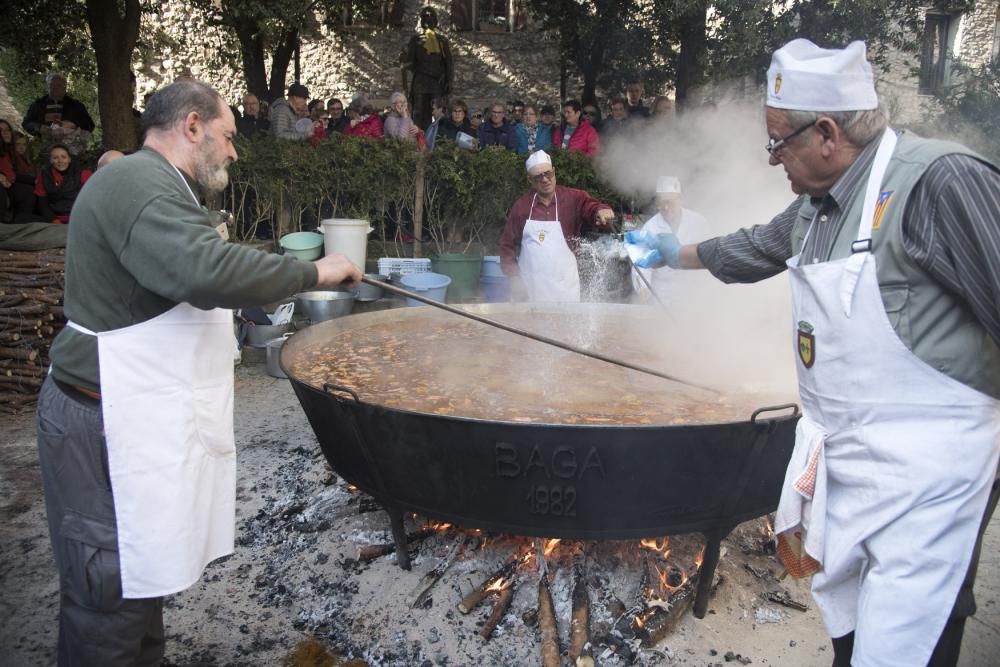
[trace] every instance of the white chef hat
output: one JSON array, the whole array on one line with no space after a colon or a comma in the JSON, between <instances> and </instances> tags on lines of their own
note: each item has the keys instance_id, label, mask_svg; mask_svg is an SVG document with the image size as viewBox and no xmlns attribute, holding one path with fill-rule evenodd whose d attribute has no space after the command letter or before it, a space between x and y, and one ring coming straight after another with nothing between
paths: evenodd
<instances>
[{"instance_id":1,"label":"white chef hat","mask_svg":"<svg viewBox=\"0 0 1000 667\"><path fill-rule=\"evenodd\" d=\"M681 187L679 179L673 176L662 176L657 180L656 190L656 194L668 194L675 193L680 194L681 190Z\"/></svg>"},{"instance_id":2,"label":"white chef hat","mask_svg":"<svg viewBox=\"0 0 1000 667\"><path fill-rule=\"evenodd\" d=\"M551 166L552 162L550 156L543 150L539 150L532 153L525 162L526 170L530 176L536 167L543 166Z\"/></svg>"},{"instance_id":3,"label":"white chef hat","mask_svg":"<svg viewBox=\"0 0 1000 667\"><path fill-rule=\"evenodd\" d=\"M799 38L788 43L774 53L767 74L767 106L782 109L809 111L847 111L876 109L878 105L872 69L866 58L865 42L855 41L843 49L823 49L806 39Z\"/></svg>"}]
</instances>

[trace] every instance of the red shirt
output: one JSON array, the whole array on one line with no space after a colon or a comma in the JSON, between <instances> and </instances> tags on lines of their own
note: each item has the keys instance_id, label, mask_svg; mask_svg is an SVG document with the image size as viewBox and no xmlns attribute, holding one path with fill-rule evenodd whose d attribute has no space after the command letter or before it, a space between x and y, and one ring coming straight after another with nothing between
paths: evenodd
<instances>
[{"instance_id":1,"label":"red shirt","mask_svg":"<svg viewBox=\"0 0 1000 667\"><path fill-rule=\"evenodd\" d=\"M383 123L377 114L372 114L352 127L350 124L344 127L344 134L350 136L355 136L375 138L379 139L383 138Z\"/></svg>"},{"instance_id":2,"label":"red shirt","mask_svg":"<svg viewBox=\"0 0 1000 667\"><path fill-rule=\"evenodd\" d=\"M6 178L9 183L13 184L16 180L16 173L11 160L7 154L0 156L0 173Z\"/></svg>"},{"instance_id":3,"label":"red shirt","mask_svg":"<svg viewBox=\"0 0 1000 667\"><path fill-rule=\"evenodd\" d=\"M517 260L521 245L524 228L530 212L531 217L536 220L551 221L556 220L556 202L558 202L558 219L564 235L571 249L575 251L579 246L579 238L585 224L597 226L597 212L602 209L611 210L611 207L597 200L582 190L557 185L553 202L548 205L543 204L540 198L536 200L534 191L525 194L513 204L508 214L500 245L501 268L507 276L519 275Z\"/></svg>"}]
</instances>

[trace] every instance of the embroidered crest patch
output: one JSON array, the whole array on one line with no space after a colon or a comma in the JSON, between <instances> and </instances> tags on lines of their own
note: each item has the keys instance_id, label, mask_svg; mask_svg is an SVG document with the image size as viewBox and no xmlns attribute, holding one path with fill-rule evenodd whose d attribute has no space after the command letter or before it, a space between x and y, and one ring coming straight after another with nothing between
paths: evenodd
<instances>
[{"instance_id":1,"label":"embroidered crest patch","mask_svg":"<svg viewBox=\"0 0 1000 667\"><path fill-rule=\"evenodd\" d=\"M538 241L540 242L544 242L545 236L545 231L540 231L538 235Z\"/></svg>"},{"instance_id":2,"label":"embroidered crest patch","mask_svg":"<svg viewBox=\"0 0 1000 667\"><path fill-rule=\"evenodd\" d=\"M891 198L895 191L884 191L879 194L874 211L872 229L875 230L879 230L883 216Z\"/></svg>"},{"instance_id":3,"label":"embroidered crest patch","mask_svg":"<svg viewBox=\"0 0 1000 667\"><path fill-rule=\"evenodd\" d=\"M781 74L777 74L775 78L774 87L774 95L779 95L782 83L782 78Z\"/></svg>"},{"instance_id":4,"label":"embroidered crest patch","mask_svg":"<svg viewBox=\"0 0 1000 667\"><path fill-rule=\"evenodd\" d=\"M809 323L805 321L799 321L798 326L797 344L799 357L806 369L813 367L815 359L815 338L813 332L813 326Z\"/></svg>"}]
</instances>

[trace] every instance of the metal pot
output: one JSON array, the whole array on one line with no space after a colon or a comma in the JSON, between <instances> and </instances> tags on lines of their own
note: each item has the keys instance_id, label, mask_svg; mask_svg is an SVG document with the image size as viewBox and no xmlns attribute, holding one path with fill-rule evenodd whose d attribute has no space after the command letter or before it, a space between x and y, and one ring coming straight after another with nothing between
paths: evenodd
<instances>
[{"instance_id":1,"label":"metal pot","mask_svg":"<svg viewBox=\"0 0 1000 667\"><path fill-rule=\"evenodd\" d=\"M280 364L280 352L286 340L292 334L288 333L281 337L269 340L266 344L266 370L269 376L283 379L288 378Z\"/></svg>"},{"instance_id":2,"label":"metal pot","mask_svg":"<svg viewBox=\"0 0 1000 667\"><path fill-rule=\"evenodd\" d=\"M325 321L350 314L355 300L355 292L346 290L330 290L326 291L311 291L294 294L298 303L312 324Z\"/></svg>"},{"instance_id":3,"label":"metal pot","mask_svg":"<svg viewBox=\"0 0 1000 667\"><path fill-rule=\"evenodd\" d=\"M294 324L291 322L280 325L255 325L247 327L247 332L245 341L245 345L257 348L264 348L269 341L282 336L293 331Z\"/></svg>"},{"instance_id":4,"label":"metal pot","mask_svg":"<svg viewBox=\"0 0 1000 667\"><path fill-rule=\"evenodd\" d=\"M381 288L364 283L360 283L355 289L356 295L356 300L362 302L366 302L378 300L384 296L384 292ZM364 277L382 282L389 283L389 276L381 274L365 274Z\"/></svg>"}]
</instances>

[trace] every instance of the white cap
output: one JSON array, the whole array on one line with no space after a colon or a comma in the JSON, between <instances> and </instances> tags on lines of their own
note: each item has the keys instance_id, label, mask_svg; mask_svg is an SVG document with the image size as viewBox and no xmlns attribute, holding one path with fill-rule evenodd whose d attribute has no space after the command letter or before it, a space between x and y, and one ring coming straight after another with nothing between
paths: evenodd
<instances>
[{"instance_id":1,"label":"white cap","mask_svg":"<svg viewBox=\"0 0 1000 667\"><path fill-rule=\"evenodd\" d=\"M681 191L680 180L673 176L662 176L657 180L656 191L657 194L680 193Z\"/></svg>"},{"instance_id":2,"label":"white cap","mask_svg":"<svg viewBox=\"0 0 1000 667\"><path fill-rule=\"evenodd\" d=\"M807 111L848 111L876 109L878 105L872 69L866 58L866 45L860 41L853 42L843 49L823 49L806 39L799 38L790 42L774 53L767 74L767 106L774 108Z\"/></svg>"},{"instance_id":3,"label":"white cap","mask_svg":"<svg viewBox=\"0 0 1000 667\"><path fill-rule=\"evenodd\" d=\"M543 150L538 150L531 154L525 162L525 166L528 174L531 174L534 169L539 166L551 166L552 162L550 156Z\"/></svg>"}]
</instances>

